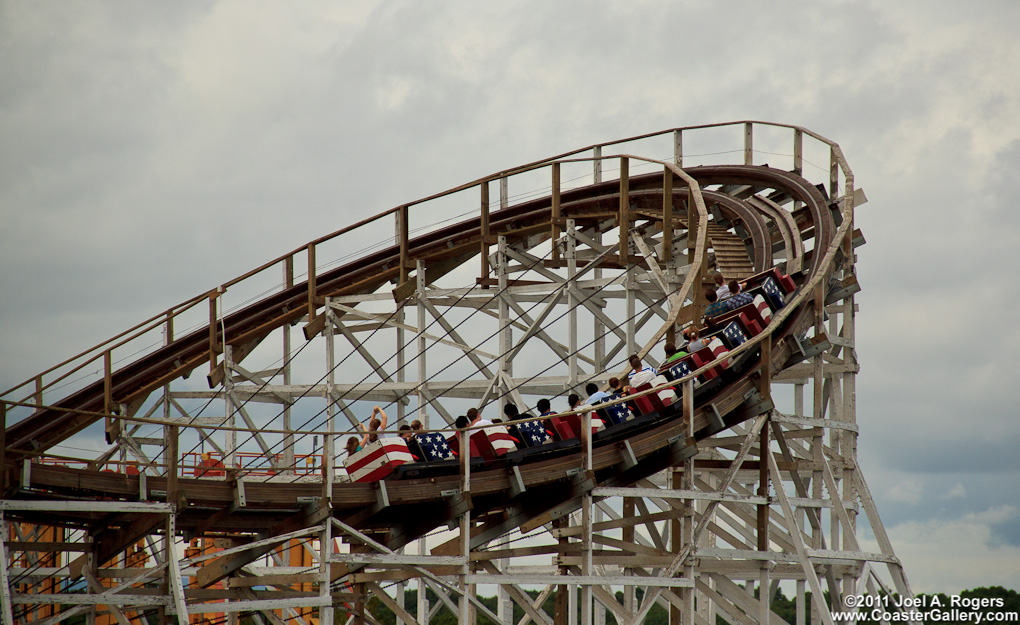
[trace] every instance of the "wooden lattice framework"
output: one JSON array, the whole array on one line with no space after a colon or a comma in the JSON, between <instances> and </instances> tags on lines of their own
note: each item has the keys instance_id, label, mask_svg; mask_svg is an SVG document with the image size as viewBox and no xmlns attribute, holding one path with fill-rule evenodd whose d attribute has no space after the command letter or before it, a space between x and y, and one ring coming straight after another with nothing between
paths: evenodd
<instances>
[{"instance_id":1,"label":"wooden lattice framework","mask_svg":"<svg viewBox=\"0 0 1020 625\"><path fill-rule=\"evenodd\" d=\"M339 611L372 622L365 603L374 596L408 624L445 607L467 622L478 612L510 624L514 604L536 623L640 622L656 603L668 608L673 622L713 625L717 614L732 623L770 622L769 600L783 582L795 589L798 623L833 623L821 596L885 592L912 595L857 461L854 247L864 241L853 228L853 210L864 199L837 145L800 127L741 122L729 125L679 129L596 146L507 171L381 214L300 249L146 323L3 394L5 499L0 502L0 593L4 622L57 623L83 613L89 622L135 622L145 610L235 621L242 612L265 624L331 622ZM385 403L395 423L421 418L427 429L445 429L470 404L494 413L508 399L524 407L624 371L625 355L635 352L655 363L654 347L703 310L701 287L712 265L737 278L777 264L807 277L789 310L811 310L803 330L780 340L776 321L756 344L763 361L738 408L695 407L692 380L684 381L686 428L670 444L667 466L620 485L593 480L595 454L590 445L568 461L554 504L542 509L516 504L478 515L471 499L473 473L463 461L456 489L442 492L448 524L395 548L394 535L413 535L417 525L384 519L402 495L391 485L374 486L356 512L344 505L367 492L344 483L340 437L352 430L372 403ZM830 160L822 185L835 226L824 241L821 221L807 218L802 201L753 177L742 185L685 155L683 143L702 133L738 129L744 169L763 168L754 135L783 132L797 179L804 175L805 137ZM101 416L110 445L82 460L87 469L114 468L109 485L136 493L135 501L66 496L71 478L50 466L61 459L47 449L62 436L42 429L31 439L39 454L9 441L7 428L48 410L73 416L67 428L84 431ZM184 352L172 366L129 387L117 383L116 355L159 333L167 350L190 321L200 330L202 349ZM395 259L338 281L317 260L375 234L393 218ZM42 401L63 381L92 364L101 364L100 405L83 403L76 413ZM414 248L416 210L477 206L460 232L432 227L440 244ZM227 301L239 309L277 296L260 291L272 269L282 269L281 294L299 291L264 320L235 331ZM632 155L633 144L670 139L674 157L667 162ZM699 414L707 410L730 427L694 444ZM618 465L624 473L649 461L623 445ZM477 587L497 589L498 609L493 613L475 598ZM862 512L878 544L869 551L857 537ZM530 485L518 472L506 493L517 502ZM499 218L509 210L533 205L544 217ZM540 187L532 197L510 198L511 182ZM234 503L203 513L200 505L225 493ZM205 366L211 390L182 377ZM418 590L417 606L395 600L409 584ZM255 505L291 490L261 516ZM555 615L539 608L557 588ZM242 304L234 291L258 293ZM566 170L586 172L568 184ZM429 606L426 588L440 599Z\"/></svg>"}]
</instances>

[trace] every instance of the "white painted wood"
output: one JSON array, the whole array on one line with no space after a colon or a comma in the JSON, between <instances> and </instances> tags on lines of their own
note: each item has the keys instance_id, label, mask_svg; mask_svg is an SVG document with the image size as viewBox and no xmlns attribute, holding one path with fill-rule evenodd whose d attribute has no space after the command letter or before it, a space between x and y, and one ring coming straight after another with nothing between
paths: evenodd
<instances>
[{"instance_id":1,"label":"white painted wood","mask_svg":"<svg viewBox=\"0 0 1020 625\"><path fill-rule=\"evenodd\" d=\"M6 540L9 535L9 527L2 510L0 510L0 615L3 619L3 623L13 625L12 597L11 594L9 573L8 569L9 565L9 560L6 545Z\"/></svg>"},{"instance_id":2,"label":"white painted wood","mask_svg":"<svg viewBox=\"0 0 1020 625\"><path fill-rule=\"evenodd\" d=\"M34 511L77 512L130 513L145 513L166 514L172 512L176 508L173 504L157 502L129 502L101 501L17 500L0 500L0 511Z\"/></svg>"}]
</instances>

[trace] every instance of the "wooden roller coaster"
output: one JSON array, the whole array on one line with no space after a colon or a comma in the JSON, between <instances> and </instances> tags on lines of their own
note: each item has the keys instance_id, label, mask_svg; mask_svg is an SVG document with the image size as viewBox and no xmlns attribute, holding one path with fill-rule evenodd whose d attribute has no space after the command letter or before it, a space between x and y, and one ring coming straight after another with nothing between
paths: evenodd
<instances>
[{"instance_id":1,"label":"wooden roller coaster","mask_svg":"<svg viewBox=\"0 0 1020 625\"><path fill-rule=\"evenodd\" d=\"M668 609L672 623L769 622L771 599L784 582L796 591L798 622L833 623L825 601L864 591L911 593L856 460L854 315L855 248L864 242L852 219L863 197L837 144L802 128L754 121L670 130L593 146L504 171L364 219L162 313L2 394L0 600L4 622L234 622L246 615L261 623L378 622L378 603L405 623L425 623L441 609L468 623L480 613L498 623L643 622L653 609ZM559 439L495 452L480 429L453 431L454 414L475 406L491 418L510 402L523 408L628 374L630 353L659 366L657 349L687 324L701 325L712 270L764 291L758 301L719 325L718 349L698 351L655 383L601 404L509 424L540 423ZM339 440L359 436L372 403L393 414L386 431L417 418L427 432L480 443L474 454L464 444L456 460L384 456L374 477L361 482ZM861 514L870 523L879 551L865 552L856 534ZM735 163L709 163L689 149L695 143L737 158ZM478 599L478 588L496 588L495 610ZM673 152L667 161L635 154L665 147ZM766 165L761 155L793 159L789 166ZM824 173L822 183L810 182L804 163ZM408 583L418 590L413 608L404 601ZM554 595L552 615L542 606Z\"/></svg>"}]
</instances>

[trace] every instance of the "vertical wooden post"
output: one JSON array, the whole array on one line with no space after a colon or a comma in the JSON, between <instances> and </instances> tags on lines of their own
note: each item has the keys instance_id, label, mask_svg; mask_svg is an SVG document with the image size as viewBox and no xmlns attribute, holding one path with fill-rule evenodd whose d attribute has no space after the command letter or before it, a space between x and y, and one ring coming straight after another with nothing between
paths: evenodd
<instances>
[{"instance_id":1,"label":"vertical wooden post","mask_svg":"<svg viewBox=\"0 0 1020 625\"><path fill-rule=\"evenodd\" d=\"M769 426L767 422L762 428L759 435L759 442L760 460L758 496L763 497L768 497L769 491L769 473L767 460L769 452ZM769 542L769 504L758 504L757 509L757 547L759 551L767 551ZM767 593L769 589L765 588L760 592Z\"/></svg>"},{"instance_id":2,"label":"vertical wooden post","mask_svg":"<svg viewBox=\"0 0 1020 625\"><path fill-rule=\"evenodd\" d=\"M407 205L401 205L396 213L397 223L397 233L400 259L399 280L399 284L403 284L408 279L409 271L409 214Z\"/></svg>"},{"instance_id":3,"label":"vertical wooden post","mask_svg":"<svg viewBox=\"0 0 1020 625\"><path fill-rule=\"evenodd\" d=\"M217 327L217 302L218 292L212 291L208 294L209 300L209 346L210 370L211 374L217 365L217 360L218 342L217 338L218 334Z\"/></svg>"},{"instance_id":4,"label":"vertical wooden post","mask_svg":"<svg viewBox=\"0 0 1020 625\"><path fill-rule=\"evenodd\" d=\"M164 462L166 466L166 503L178 504L179 499L178 485L179 425L169 425L164 427L165 438L164 443ZM160 586L160 592L164 594L171 594L175 591L170 567L176 563L173 551L175 527L174 518L176 510L168 515L163 547L165 560L170 563L166 571ZM165 608L161 607L159 614L160 624L170 623ZM187 617L182 616L181 620Z\"/></svg>"},{"instance_id":5,"label":"vertical wooden post","mask_svg":"<svg viewBox=\"0 0 1020 625\"><path fill-rule=\"evenodd\" d=\"M0 511L0 615L3 623L14 623L12 603L10 589L10 580L8 572L8 565L9 561L5 543L9 538L8 523L4 516L3 511Z\"/></svg>"},{"instance_id":6,"label":"vertical wooden post","mask_svg":"<svg viewBox=\"0 0 1020 625\"><path fill-rule=\"evenodd\" d=\"M626 263L628 260L628 249L629 239L628 235L630 218L629 211L629 159L626 157L621 157L620 168L619 191L619 214L618 218L619 226L619 254L621 263Z\"/></svg>"},{"instance_id":7,"label":"vertical wooden post","mask_svg":"<svg viewBox=\"0 0 1020 625\"><path fill-rule=\"evenodd\" d=\"M672 259L673 223L673 171L668 167L664 167L663 180L662 256L662 261L668 273L668 282L671 283L674 275ZM671 324L665 337L667 342L676 342L676 324ZM667 300L671 294L667 291Z\"/></svg>"},{"instance_id":8,"label":"vertical wooden post","mask_svg":"<svg viewBox=\"0 0 1020 625\"><path fill-rule=\"evenodd\" d=\"M794 133L793 160L793 172L800 176L803 171L803 131L796 129Z\"/></svg>"},{"instance_id":9,"label":"vertical wooden post","mask_svg":"<svg viewBox=\"0 0 1020 625\"><path fill-rule=\"evenodd\" d=\"M558 585L555 592L554 607L554 625L567 625L569 622L569 604L568 595L570 591L570 587L566 585ZM561 517L552 521L553 528L562 529L568 527L568 517ZM569 538L564 536L560 536L557 541L562 548L570 543ZM568 567L560 566L560 574L565 575L568 573Z\"/></svg>"},{"instance_id":10,"label":"vertical wooden post","mask_svg":"<svg viewBox=\"0 0 1020 625\"><path fill-rule=\"evenodd\" d=\"M107 350L103 355L104 361L104 412L106 413L105 422L105 430L107 443L112 444L116 441L120 433L120 421L113 417L115 410L112 388L112 354L111 350Z\"/></svg>"},{"instance_id":11,"label":"vertical wooden post","mask_svg":"<svg viewBox=\"0 0 1020 625\"><path fill-rule=\"evenodd\" d=\"M629 613L633 613L637 607L636 586L624 586L623 593L623 603L625 611ZM622 505L622 514L623 518L634 518L636 511L635 497L624 497ZM635 543L635 525L628 525L621 528L621 538L624 543Z\"/></svg>"},{"instance_id":12,"label":"vertical wooden post","mask_svg":"<svg viewBox=\"0 0 1020 625\"><path fill-rule=\"evenodd\" d=\"M683 539L680 549L689 544L692 550L696 548L695 523L695 507L698 503L692 499L682 500L686 507L683 513L681 535ZM694 413L694 379L690 378L683 383L682 404L685 423L685 431L688 439L693 439L694 435L693 417ZM693 588L685 588L680 591L684 604L684 609L677 622L692 625L695 621L695 594ZM679 484L684 490L693 490L695 486L694 478L695 472L693 455L684 460L682 478ZM695 568L692 562L684 568L684 575L693 581L695 577ZM707 514L709 510L705 509L702 513ZM674 489L677 483L674 481Z\"/></svg>"},{"instance_id":13,"label":"vertical wooden post","mask_svg":"<svg viewBox=\"0 0 1020 625\"><path fill-rule=\"evenodd\" d=\"M308 274L307 286L308 284L308 310L309 320L314 317L316 312L315 297L317 289L316 278L316 261L315 254L316 252L314 243L308 243L307 248Z\"/></svg>"},{"instance_id":14,"label":"vertical wooden post","mask_svg":"<svg viewBox=\"0 0 1020 625\"><path fill-rule=\"evenodd\" d=\"M296 463L294 449L294 436L292 432L292 417L290 404L285 404L283 411L284 430L288 433L284 434L284 448L283 452L285 473L293 475L296 469ZM291 376L291 337L290 324L284 324L282 328L283 332L283 385L290 385L292 381ZM283 276L285 289L289 289L294 286L294 258L291 254L284 261Z\"/></svg>"},{"instance_id":15,"label":"vertical wooden post","mask_svg":"<svg viewBox=\"0 0 1020 625\"><path fill-rule=\"evenodd\" d=\"M772 366L771 359L772 335L765 337L761 344L761 355L759 392L763 400L771 399L771 384ZM760 459L758 496L768 497L769 491L769 475L767 458L769 453L769 433L770 423L766 422L762 428L759 439L759 445ZM758 504L757 509L757 546L759 551L767 551L769 540L769 504ZM769 589L763 588L761 593L767 593Z\"/></svg>"},{"instance_id":16,"label":"vertical wooden post","mask_svg":"<svg viewBox=\"0 0 1020 625\"><path fill-rule=\"evenodd\" d=\"M551 214L551 230L552 252L551 259L558 260L560 256L556 243L560 235L559 220L561 216L561 170L559 162L552 163Z\"/></svg>"},{"instance_id":17,"label":"vertical wooden post","mask_svg":"<svg viewBox=\"0 0 1020 625\"><path fill-rule=\"evenodd\" d=\"M5 401L0 401L0 498L5 497L7 486L6 446L7 404ZM0 561L0 566L6 566L5 562ZM5 540L6 536L0 536L0 540Z\"/></svg>"},{"instance_id":18,"label":"vertical wooden post","mask_svg":"<svg viewBox=\"0 0 1020 625\"><path fill-rule=\"evenodd\" d=\"M366 622L365 616L366 606L366 585L360 582L352 586L355 593L354 606L354 611L352 625L364 625ZM358 549L363 550L367 551L367 549Z\"/></svg>"},{"instance_id":19,"label":"vertical wooden post","mask_svg":"<svg viewBox=\"0 0 1020 625\"><path fill-rule=\"evenodd\" d=\"M470 624L472 613L469 597L472 590L467 582L467 576L470 572L470 536L471 528L470 509L465 509L460 520L460 555L464 557L464 563L461 567L460 588L462 592L458 606L458 623ZM470 439L471 429L461 429L460 434L460 455L461 489L462 497L469 497L470 489Z\"/></svg>"},{"instance_id":20,"label":"vertical wooden post","mask_svg":"<svg viewBox=\"0 0 1020 625\"><path fill-rule=\"evenodd\" d=\"M489 212L489 181L483 181L480 186L481 195L480 206L480 238L481 264L480 277L483 281L482 288L487 290L488 286L487 281L490 270L488 255L489 246L488 239L490 233Z\"/></svg>"},{"instance_id":21,"label":"vertical wooden post","mask_svg":"<svg viewBox=\"0 0 1020 625\"><path fill-rule=\"evenodd\" d=\"M665 167L663 178L663 223L662 227L663 253L662 259L663 263L668 265L672 260L673 220L673 179L674 175L672 171L669 167Z\"/></svg>"},{"instance_id":22,"label":"vertical wooden post","mask_svg":"<svg viewBox=\"0 0 1020 625\"><path fill-rule=\"evenodd\" d=\"M578 302L574 293L576 289L577 257L576 223L574 219L566 219L567 231L566 249L567 259L567 282L569 286L568 297L568 358L568 384L572 387L578 385L578 341L577 310Z\"/></svg>"},{"instance_id":23,"label":"vertical wooden post","mask_svg":"<svg viewBox=\"0 0 1020 625\"><path fill-rule=\"evenodd\" d=\"M326 329L325 333L327 365L326 388L327 410L327 425L326 430L323 434L322 493L323 500L327 502L331 501L334 477L333 465L335 418L336 409L335 374L335 347L336 317L331 305L331 297L325 297L325 308Z\"/></svg>"},{"instance_id":24,"label":"vertical wooden post","mask_svg":"<svg viewBox=\"0 0 1020 625\"><path fill-rule=\"evenodd\" d=\"M693 195L692 190L688 187L687 209L686 213L687 237L687 263L692 265L695 261L696 247L697 238L698 218ZM692 298L697 298L697 292L692 293Z\"/></svg>"},{"instance_id":25,"label":"vertical wooden post","mask_svg":"<svg viewBox=\"0 0 1020 625\"><path fill-rule=\"evenodd\" d=\"M602 182L602 146L595 146L593 153L593 183L598 184Z\"/></svg>"},{"instance_id":26,"label":"vertical wooden post","mask_svg":"<svg viewBox=\"0 0 1020 625\"><path fill-rule=\"evenodd\" d=\"M744 165L753 165L753 124L750 122L745 122L744 127Z\"/></svg>"},{"instance_id":27,"label":"vertical wooden post","mask_svg":"<svg viewBox=\"0 0 1020 625\"><path fill-rule=\"evenodd\" d=\"M839 173L838 161L836 149L834 147L830 149L830 172L829 199L833 200L838 197L839 191L838 179Z\"/></svg>"},{"instance_id":28,"label":"vertical wooden post","mask_svg":"<svg viewBox=\"0 0 1020 625\"><path fill-rule=\"evenodd\" d=\"M671 517L670 524L670 531L671 553L678 554L684 548L683 541L684 537L683 530L683 522L679 515ZM671 603L669 611L669 624L676 625L684 623L683 618L683 611L677 606ZM683 473L674 467L669 472L671 477L670 488L678 490L683 487L682 483ZM692 505L691 500L685 500L686 505Z\"/></svg>"},{"instance_id":29,"label":"vertical wooden post","mask_svg":"<svg viewBox=\"0 0 1020 625\"><path fill-rule=\"evenodd\" d=\"M585 493L582 497L581 517L582 527L582 551L581 576L590 576L594 573L593 556L593 499L590 493ZM581 420L582 439L584 462L582 466L584 471L589 472L593 470L591 415L591 411L583 413ZM580 589L580 617L581 625L593 625L593 590L591 584L585 583Z\"/></svg>"},{"instance_id":30,"label":"vertical wooden post","mask_svg":"<svg viewBox=\"0 0 1020 625\"><path fill-rule=\"evenodd\" d=\"M40 374L35 377L35 400L38 407L44 405L43 400L43 390L44 388L42 375Z\"/></svg>"},{"instance_id":31,"label":"vertical wooden post","mask_svg":"<svg viewBox=\"0 0 1020 625\"><path fill-rule=\"evenodd\" d=\"M104 367L104 410L108 415L113 413L112 384L112 354L111 350L106 350L103 355Z\"/></svg>"},{"instance_id":32,"label":"vertical wooden post","mask_svg":"<svg viewBox=\"0 0 1020 625\"><path fill-rule=\"evenodd\" d=\"M683 141L682 130L674 130L674 161L677 167L683 167Z\"/></svg>"},{"instance_id":33,"label":"vertical wooden post","mask_svg":"<svg viewBox=\"0 0 1020 625\"><path fill-rule=\"evenodd\" d=\"M179 425L171 425L167 426L166 455L167 472L166 477L167 499L167 503L176 503L178 499L179 430Z\"/></svg>"}]
</instances>

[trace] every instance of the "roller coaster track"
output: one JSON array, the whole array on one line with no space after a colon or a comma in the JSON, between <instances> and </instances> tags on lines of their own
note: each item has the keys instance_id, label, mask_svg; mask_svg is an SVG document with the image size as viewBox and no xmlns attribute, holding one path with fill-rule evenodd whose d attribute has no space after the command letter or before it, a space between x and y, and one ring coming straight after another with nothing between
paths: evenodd
<instances>
[{"instance_id":1,"label":"roller coaster track","mask_svg":"<svg viewBox=\"0 0 1020 625\"><path fill-rule=\"evenodd\" d=\"M664 470L683 472L688 495L694 487L695 455L703 444L734 433L744 437L730 455L700 462L731 473L755 469L766 483L794 463L781 432L769 443L768 424L777 418L771 383L814 367L816 418L836 392L822 384L823 360L852 359L853 255L861 234L854 231L855 181L837 145L799 127L742 122L729 126L743 131L744 164L682 165L681 137L714 127L678 129L591 147L494 174L431 197L392 209L315 241L151 319L3 393L4 429L2 472L4 528L59 527L84 539L89 557L67 558L69 580L97 574L100 566L157 537L235 537L233 550L163 565L165 595L159 600L124 599L120 605L153 605L166 612L214 612L220 604L201 604L201 590L238 583L255 561L316 529L321 551L317 591L263 599L251 590L216 596L244 603L228 611L257 610L264 622L312 619L295 606L311 606L324 619L345 602L362 619L364 594L385 595L369 575L374 560L328 554L334 536L379 552L435 588L453 592L440 573L452 565L465 583L470 554L516 531L545 527L579 511L590 516L593 498L613 496L614 489L641 488ZM480 407L560 392L619 373L603 352L586 357L571 317L568 346L551 336L553 306L564 297L569 314L589 310L606 335L621 340L615 352L632 351L654 362L653 349L704 312L703 287L712 264L730 276L744 278L780 267L797 285L760 333L673 383L681 399L625 426L509 459L471 461L399 471L381 482L344 481L334 440L346 432L333 418L361 402L388 399L402 417L410 400L445 415L441 397L470 398ZM388 372L353 333L379 327L410 333L421 347L427 340L454 346L475 366L474 379L446 382L419 367L419 381L405 382L404 334L398 334L399 372ZM499 319L499 355L489 354L440 318L444 336L426 335L425 310L436 297ZM684 588L674 605L692 605L691 549L676 548L641 606L608 606L619 618L641 620L671 584ZM283 372L293 361L288 328L303 323L305 342L327 337L327 373L314 385L293 385ZM250 399L292 409L305 395L327 400L317 426L273 431L269 423L255 424L244 408ZM528 340L545 342L568 370L562 380L513 378L512 361ZM413 237L410 222L419 208L478 191L475 213ZM753 131L756 127L792 133L794 162L791 170L754 164ZM10 598L10 585L42 574L12 566L4 551L4 616L8 623L42 619L25 608L38 584ZM378 238L379 224L392 218L397 230L394 240L328 269L317 264L325 248ZM252 372L240 367L269 337L285 332L285 366ZM345 338L383 381L371 384L335 364L334 336ZM460 536L432 549L433 564L393 555L421 538L459 523ZM831 161L826 186L803 177L804 136L823 144ZM606 300L625 279L628 302L641 301L662 323L638 334L635 318ZM223 302L235 289L263 279L272 268L283 268L284 282L229 311ZM206 472L181 466L192 441L223 451L222 471ZM676 150L670 161L637 156L622 149L656 137L672 137ZM510 204L506 181L531 175L552 181L535 197ZM228 416L218 420L188 414L178 398L225 400ZM109 447L76 460L53 452L73 441L96 440L102 425ZM134 435L140 426L162 428L159 459L145 454ZM240 464L237 450L257 441L269 478ZM293 443L314 436L315 472L301 472ZM757 500L759 549L768 549L769 509L777 500ZM461 279L471 262L481 264L473 286L436 291L439 281ZM115 356L161 332L162 344L133 359ZM566 189L561 173L571 167L590 168L590 179ZM142 469L133 473L105 470L116 452ZM199 390L195 376L174 396L169 386L204 371L211 391ZM839 305L845 328L826 328L827 307ZM560 568L581 580L591 578L591 559L576 569ZM245 439L215 446L208 433L214 431ZM501 185L499 208L490 211L489 183ZM602 180L603 163L620 163L618 178ZM524 314L519 302L547 302L541 313ZM697 384L726 363L735 365L712 383ZM760 449L784 445L785 465ZM485 611L475 600L458 603L461 619L473 608ZM898 568L892 573L898 592L910 591ZM92 382L76 380L97 365L103 374ZM810 590L822 597L819 578L807 574ZM418 311L418 326L404 324L404 313ZM842 589L830 564L829 591ZM546 618L531 604L523 609L536 621ZM309 270L302 281L294 276L303 259ZM697 541L702 524L682 530ZM525 603L518 586L507 586L519 604ZM476 582L502 583L474 571ZM516 343L506 336L511 328L523 331ZM264 442L267 433L280 434L278 445ZM241 402L237 382L250 382ZM630 166L658 169L631 175ZM758 463L745 459L757 444ZM388 299L394 313L376 311ZM591 369L579 376L578 357ZM174 325L194 328L177 336ZM856 575L872 585L872 572ZM116 597L91 602L111 606ZM240 415L247 425L229 426ZM126 618L123 606L110 614Z\"/></svg>"}]
</instances>

